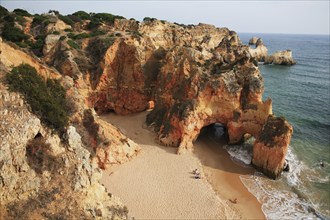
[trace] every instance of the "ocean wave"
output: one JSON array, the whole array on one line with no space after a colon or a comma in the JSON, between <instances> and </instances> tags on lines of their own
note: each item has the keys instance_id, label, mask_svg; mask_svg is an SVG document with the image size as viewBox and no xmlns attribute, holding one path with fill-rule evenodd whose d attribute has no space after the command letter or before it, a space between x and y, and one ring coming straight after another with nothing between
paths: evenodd
<instances>
[{"instance_id":1,"label":"ocean wave","mask_svg":"<svg viewBox=\"0 0 330 220\"><path fill-rule=\"evenodd\" d=\"M284 173L283 175L287 180L287 182L289 186L297 186L302 183L301 182L300 175L302 171L307 169L306 165L302 163L292 151L291 148L289 148L287 153L286 158L288 160L290 167L290 172Z\"/></svg>"},{"instance_id":2,"label":"ocean wave","mask_svg":"<svg viewBox=\"0 0 330 220\"><path fill-rule=\"evenodd\" d=\"M229 154L233 161L237 162L242 165L245 166L250 166L252 159L252 144L244 144L240 145L226 145L222 147L229 153Z\"/></svg>"},{"instance_id":3,"label":"ocean wave","mask_svg":"<svg viewBox=\"0 0 330 220\"><path fill-rule=\"evenodd\" d=\"M240 177L242 182L245 186L258 200L262 205L262 209L268 219L327 219L317 211L320 207L319 201L310 198L315 196L311 190L306 184L306 181L321 183L327 183L329 180L329 175L323 177L318 173L319 166L309 167L298 158L296 154L292 151L290 146L286 158L290 165L290 172L284 172L281 179L274 181L266 177L261 173L256 171L254 175ZM223 147L230 155L233 161L237 162L243 166L250 166L252 158L252 145L251 141L247 144L237 145L227 145Z\"/></svg>"},{"instance_id":4,"label":"ocean wave","mask_svg":"<svg viewBox=\"0 0 330 220\"><path fill-rule=\"evenodd\" d=\"M257 199L262 205L262 209L267 219L323 219L322 215L317 212L310 204L302 199L296 194L290 191L286 190L278 190L271 181L263 177L260 173L255 173L257 174L251 176L245 177L241 176L240 178L242 182L245 186Z\"/></svg>"}]
</instances>

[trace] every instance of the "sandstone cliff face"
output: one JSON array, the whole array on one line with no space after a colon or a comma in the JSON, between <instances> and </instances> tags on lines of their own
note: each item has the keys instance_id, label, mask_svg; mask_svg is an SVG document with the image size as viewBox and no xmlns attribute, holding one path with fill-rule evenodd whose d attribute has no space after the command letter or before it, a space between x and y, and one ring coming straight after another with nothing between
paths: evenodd
<instances>
[{"instance_id":1,"label":"sandstone cliff face","mask_svg":"<svg viewBox=\"0 0 330 220\"><path fill-rule=\"evenodd\" d=\"M184 27L169 23L156 20L138 24L133 21L120 20L114 24L121 28L125 27L138 33L138 35L127 35L115 41L109 48L100 62L101 74L93 79L91 83L95 85L95 92L92 93L89 100L91 105L101 112L112 110L120 114L126 114L145 110L149 101L153 99L157 78L166 53L176 47L190 47L194 48L193 53L202 62L207 59L212 57L211 49L218 45L224 37L232 38L233 43L240 41L235 34L231 33L225 28L216 28L210 25L200 24L198 26ZM131 25L130 29L127 26Z\"/></svg>"},{"instance_id":2,"label":"sandstone cliff face","mask_svg":"<svg viewBox=\"0 0 330 220\"><path fill-rule=\"evenodd\" d=\"M41 219L58 218L73 219L82 218L89 219L94 218L98 219L109 218L127 218L127 210L120 202L118 198L112 197L107 194L104 187L99 184L101 173L96 164L90 162L90 153L83 144L80 136L76 131L75 127L69 126L66 135L67 144L63 143L59 137L43 126L38 118L29 112L22 98L16 93L9 92L4 85L0 82L0 132L1 136L0 157L0 198L1 202L0 213L0 219Z\"/></svg>"},{"instance_id":3,"label":"sandstone cliff face","mask_svg":"<svg viewBox=\"0 0 330 220\"><path fill-rule=\"evenodd\" d=\"M25 53L17 48L15 48L7 43L3 42L2 38L0 36L0 60L3 65L10 69L23 63L28 64L36 69L38 73L44 77L45 78L53 78L58 79L60 76L59 72L51 68L44 64L37 58L32 57L33 55Z\"/></svg>"},{"instance_id":4,"label":"sandstone cliff face","mask_svg":"<svg viewBox=\"0 0 330 220\"><path fill-rule=\"evenodd\" d=\"M183 49L179 52L175 51L167 55L165 63L159 76L158 90L155 96L156 105L154 110L148 115L147 122L154 125L159 134L159 141L166 145L179 146L179 153L186 149L192 149L192 143L198 136L201 129L213 123L221 123L228 128L229 139L230 143L236 143L240 141L245 133L249 133L255 136L259 134L268 116L272 112L270 100L262 102L263 85L263 81L258 69L251 60L246 46L236 46L239 42L232 42L225 38L214 51L217 56L211 59L208 66L199 67L196 63L195 57L191 56L193 49Z\"/></svg>"},{"instance_id":5,"label":"sandstone cliff face","mask_svg":"<svg viewBox=\"0 0 330 220\"><path fill-rule=\"evenodd\" d=\"M119 114L127 114L145 110L150 102L155 104L153 111L147 116L147 123L154 126L155 130L158 134L158 141L165 145L178 147L178 153L193 149L193 143L198 136L202 128L213 123L222 123L227 129L230 143L237 143L242 141L245 134L250 134L257 138L260 136L269 116L273 114L271 100L262 101L263 87L263 80L254 58L262 60L266 58L267 50L260 39L256 41L257 49L252 53L248 46L242 45L236 33L225 28L217 28L213 26L204 24L185 26L154 20L138 23L133 20L118 20L110 31L114 36L110 39L112 43L106 49L103 42L108 39L103 37L81 41L82 46L81 51L87 54L89 58L81 58L77 50L72 51L69 59L61 60L62 51L67 52L65 43L55 48L54 53L60 54L52 58L51 63L57 64L63 74L82 79L86 85L90 84L92 88L87 90L88 94L87 103L88 107L93 108L98 112L114 111ZM98 163L102 167L106 164L111 164L111 156L106 160L102 159L104 155L111 155L98 147ZM275 173L278 177L280 173L272 169L279 169L273 166L264 168L265 173ZM80 60L85 60L84 64L90 62L98 68L87 68ZM291 136L287 135L287 142L283 142L283 148L287 148ZM68 64L75 67L75 71L64 68ZM285 158L285 154L278 154L280 162ZM256 162L256 166L264 167L262 163ZM98 136L93 134L94 139Z\"/></svg>"},{"instance_id":6,"label":"sandstone cliff face","mask_svg":"<svg viewBox=\"0 0 330 220\"><path fill-rule=\"evenodd\" d=\"M147 124L153 125L158 135L158 141L165 145L178 147L178 153L193 149L193 144L202 128L213 123L222 123L227 129L230 143L240 142L247 133L256 137L253 163L267 174L279 175L283 165L281 161L285 158L285 153L291 138L290 129L284 130L283 141L273 142L280 147L272 148L279 151L272 167L265 165L266 157L259 156L258 151L266 151L259 147L263 142L266 149L271 148L266 139L259 139L262 135L270 140L275 137L266 126L272 113L272 100L263 101L263 80L252 53L247 46L242 45L237 34L233 31L204 24L184 26L156 20L139 23L133 20L116 20L113 26L101 26L108 34L76 40L74 45L71 39L59 40L50 36L46 43L42 60L50 66L55 67L54 73L67 87L67 95L72 98L76 108L72 113L71 120L77 131L82 137L82 145L89 149L94 162L102 169L111 164L124 162L138 154L139 147L110 125L100 121L92 110L93 108L99 113L111 111L121 114L127 114L145 110L149 103L154 103L154 108L147 118ZM16 65L23 61L33 66L46 77L53 77L50 68L19 50L14 49L3 42L2 57L5 66ZM288 123L275 123L276 128L282 130ZM79 28L75 26L75 31L83 29L85 24L80 24ZM61 36L67 34L60 27ZM67 152L75 152L71 146ZM68 133L74 134L73 128ZM13 58L21 56L21 60ZM270 156L267 160L273 160Z\"/></svg>"}]
</instances>

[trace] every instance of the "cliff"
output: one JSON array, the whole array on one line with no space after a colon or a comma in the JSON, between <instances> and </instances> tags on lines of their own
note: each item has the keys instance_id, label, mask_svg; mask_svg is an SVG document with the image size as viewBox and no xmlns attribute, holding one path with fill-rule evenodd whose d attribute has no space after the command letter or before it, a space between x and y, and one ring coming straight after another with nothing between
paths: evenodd
<instances>
[{"instance_id":1,"label":"cliff","mask_svg":"<svg viewBox=\"0 0 330 220\"><path fill-rule=\"evenodd\" d=\"M154 19L147 19L143 22L128 20L106 14L89 15L88 19L66 16L45 14L40 17L26 17L24 22L2 20L2 35L4 39L0 41L1 79L16 66L24 63L34 67L44 80L57 79L65 90L66 103L69 113L69 121L64 133L60 135L45 126L20 95L8 90L5 80L1 80L1 149L0 159L1 213L5 218L115 218L128 218L127 210L117 199L107 194L99 182L101 171L109 166L126 162L138 154L140 147L113 126L99 119L97 114L113 111L118 114L128 114L143 111L147 108L154 107L146 119L148 125L153 127L158 135L157 141L165 145L178 147L178 154L193 149L193 144L203 127L216 123L222 123L228 130L229 143L242 142L245 133L255 137L253 156L253 164L272 178L276 178L280 175L292 133L292 127L286 120L272 115L272 100L262 101L264 87L263 78L248 47L241 44L239 37L234 31L205 24L191 25L180 25ZM14 37L7 33L13 30L21 37ZM14 12L6 16L16 16ZM9 29L9 24L16 28Z\"/></svg>"},{"instance_id":2,"label":"cliff","mask_svg":"<svg viewBox=\"0 0 330 220\"><path fill-rule=\"evenodd\" d=\"M0 122L1 145L0 152L0 198L1 202L0 213L0 219L38 219L61 218L71 219L82 218L89 219L93 218L100 219L111 216L115 218L128 218L128 211L117 198L109 195L100 183L101 173L96 163L90 161L91 154L81 140L81 136L77 133L75 127L69 125L66 134L67 144L49 129L45 127L35 115L31 114L21 96L17 93L9 92L6 86L0 83ZM1 69L1 77L5 70Z\"/></svg>"}]
</instances>

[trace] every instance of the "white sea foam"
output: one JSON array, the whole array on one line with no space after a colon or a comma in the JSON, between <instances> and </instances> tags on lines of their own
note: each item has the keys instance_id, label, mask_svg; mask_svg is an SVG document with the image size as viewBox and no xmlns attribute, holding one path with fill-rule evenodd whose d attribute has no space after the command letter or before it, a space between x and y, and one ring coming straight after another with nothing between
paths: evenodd
<instances>
[{"instance_id":1,"label":"white sea foam","mask_svg":"<svg viewBox=\"0 0 330 220\"><path fill-rule=\"evenodd\" d=\"M313 213L310 205L302 199L296 194L287 190L281 190L277 189L274 185L274 181L265 178L259 173L254 174L256 175L245 177L241 176L241 180L247 189L254 195L255 195L259 202L262 203L262 209L267 219L317 219L317 216Z\"/></svg>"},{"instance_id":2,"label":"white sea foam","mask_svg":"<svg viewBox=\"0 0 330 220\"><path fill-rule=\"evenodd\" d=\"M312 174L314 170L307 167L304 163L300 161L290 148L286 158L290 165L290 172L284 172L282 180L278 180L274 181L267 178L262 173L256 172L254 175L246 177L241 176L241 180L245 186L262 204L262 209L268 219L317 219L320 217L315 214L316 212L313 207L317 208L317 204L312 204L312 202L305 199L305 194L308 194L308 189L302 188L302 176L311 178L316 181L321 182L319 176ZM244 166L251 164L252 156L252 144L244 144L242 145L226 145L224 147L230 155L233 160ZM330 180L328 176L321 180L326 181Z\"/></svg>"},{"instance_id":3,"label":"white sea foam","mask_svg":"<svg viewBox=\"0 0 330 220\"><path fill-rule=\"evenodd\" d=\"M301 179L300 177L302 170L306 170L307 168L297 157L292 151L291 148L289 148L286 158L288 160L290 168L290 172L284 173L283 172L283 176L287 179L288 184L291 186L297 186L301 183Z\"/></svg>"},{"instance_id":4,"label":"white sea foam","mask_svg":"<svg viewBox=\"0 0 330 220\"><path fill-rule=\"evenodd\" d=\"M237 161L246 165L250 165L252 160L252 148L250 145L246 144L242 145L225 145L223 148L230 154L231 158Z\"/></svg>"}]
</instances>

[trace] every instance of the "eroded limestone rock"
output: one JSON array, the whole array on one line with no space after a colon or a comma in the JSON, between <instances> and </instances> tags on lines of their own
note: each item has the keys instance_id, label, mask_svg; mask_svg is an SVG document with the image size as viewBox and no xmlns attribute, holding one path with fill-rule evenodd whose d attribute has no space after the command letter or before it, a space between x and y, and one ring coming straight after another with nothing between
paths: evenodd
<instances>
[{"instance_id":1,"label":"eroded limestone rock","mask_svg":"<svg viewBox=\"0 0 330 220\"><path fill-rule=\"evenodd\" d=\"M285 167L285 158L293 131L292 126L283 118L277 118L273 116L269 116L263 128L258 137L255 141L253 149L253 156L252 163L256 168L269 176L274 179L278 178Z\"/></svg>"},{"instance_id":2,"label":"eroded limestone rock","mask_svg":"<svg viewBox=\"0 0 330 220\"><path fill-rule=\"evenodd\" d=\"M283 51L278 51L271 55L266 58L264 64L268 64L283 65L292 65L296 64L296 62L293 58L292 55L292 51L290 50L287 50Z\"/></svg>"},{"instance_id":3,"label":"eroded limestone rock","mask_svg":"<svg viewBox=\"0 0 330 220\"><path fill-rule=\"evenodd\" d=\"M99 184L101 173L96 163L91 162L90 153L81 141L81 136L76 132L75 127L70 126L67 132L67 144L51 131L42 125L39 119L28 111L27 107L19 94L8 91L6 86L0 83L0 136L1 140L0 149L0 219L45 219L50 218L77 219L81 218L88 219L98 219L111 218L124 219L128 218L128 211L116 197L108 195L104 187ZM1 79L3 71L0 75Z\"/></svg>"},{"instance_id":4,"label":"eroded limestone rock","mask_svg":"<svg viewBox=\"0 0 330 220\"><path fill-rule=\"evenodd\" d=\"M249 45L256 45L257 42L259 38L254 36L255 37L252 37L249 41Z\"/></svg>"}]
</instances>

